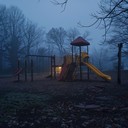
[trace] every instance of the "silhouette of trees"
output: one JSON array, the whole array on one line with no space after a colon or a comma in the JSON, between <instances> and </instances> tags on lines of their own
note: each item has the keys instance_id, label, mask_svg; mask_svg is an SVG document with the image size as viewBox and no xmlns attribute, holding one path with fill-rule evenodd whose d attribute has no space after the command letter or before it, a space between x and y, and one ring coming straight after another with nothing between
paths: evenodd
<instances>
[{"instance_id":1,"label":"silhouette of trees","mask_svg":"<svg viewBox=\"0 0 128 128\"><path fill-rule=\"evenodd\" d=\"M8 34L7 40L5 45L6 55L6 56L8 59L12 68L14 69L16 67L18 58L19 58L20 54L19 54L21 51L21 46L23 35L23 31L22 29L24 24L25 18L21 11L22 10L20 10L16 7L11 7L7 9L7 34L8 32L7 36Z\"/></svg>"},{"instance_id":2,"label":"silhouette of trees","mask_svg":"<svg viewBox=\"0 0 128 128\"><path fill-rule=\"evenodd\" d=\"M68 41L71 42L80 35L80 33L77 28L72 28L68 30L67 35Z\"/></svg>"},{"instance_id":3,"label":"silhouette of trees","mask_svg":"<svg viewBox=\"0 0 128 128\"><path fill-rule=\"evenodd\" d=\"M113 45L117 47L119 43L123 43L123 52L122 50L124 56L127 55L128 55L128 33L127 35L128 31L128 1L126 0L103 0L100 5L100 10L101 10L98 16L97 14L94 15L97 20L98 21L102 21L104 22L105 34L105 38L108 33L110 37L111 38L107 38L106 40L107 44L109 44ZM111 31L111 35L110 33Z\"/></svg>"},{"instance_id":4,"label":"silhouette of trees","mask_svg":"<svg viewBox=\"0 0 128 128\"><path fill-rule=\"evenodd\" d=\"M57 0L53 0L52 2L54 3L52 4L59 5L63 8L63 12L64 11L68 2L68 0L64 0L61 2L60 2Z\"/></svg>"},{"instance_id":5,"label":"silhouette of trees","mask_svg":"<svg viewBox=\"0 0 128 128\"><path fill-rule=\"evenodd\" d=\"M65 32L64 28L60 27L58 28L53 28L48 32L46 36L47 42L47 43L51 43L50 44L55 46L59 51L60 55L64 55L65 53L65 45L66 31Z\"/></svg>"},{"instance_id":6,"label":"silhouette of trees","mask_svg":"<svg viewBox=\"0 0 128 128\"><path fill-rule=\"evenodd\" d=\"M127 14L128 8L128 1L126 0L101 0L99 7L100 7L100 12L97 13L93 15L96 19L96 20L92 25L96 24L94 23L100 22L100 24L103 20L106 29L107 31L107 27L108 29L115 18L122 15ZM65 10L66 4L67 4L69 0L64 0L61 2L60 2L57 0L53 0L53 3L57 5L59 5L63 7Z\"/></svg>"},{"instance_id":7,"label":"silhouette of trees","mask_svg":"<svg viewBox=\"0 0 128 128\"><path fill-rule=\"evenodd\" d=\"M108 53L108 50L110 54L110 51L109 50L106 46L105 48L101 48L95 49L95 47L92 51L92 54L90 58L90 59L95 66L102 71L103 70L111 70L112 68L111 64L112 66L112 63L113 59L111 62L110 59L110 55L105 53Z\"/></svg>"},{"instance_id":8,"label":"silhouette of trees","mask_svg":"<svg viewBox=\"0 0 128 128\"><path fill-rule=\"evenodd\" d=\"M2 71L3 67L3 63L4 49L4 45L6 41L7 37L7 35L6 24L7 24L6 21L7 16L6 13L7 15L6 11L6 7L2 5L0 7L0 61L1 59L0 64L0 71Z\"/></svg>"},{"instance_id":9,"label":"silhouette of trees","mask_svg":"<svg viewBox=\"0 0 128 128\"><path fill-rule=\"evenodd\" d=\"M41 56L48 55L48 49L43 47L40 47L37 52L38 55L43 55Z\"/></svg>"},{"instance_id":10,"label":"silhouette of trees","mask_svg":"<svg viewBox=\"0 0 128 128\"><path fill-rule=\"evenodd\" d=\"M104 27L104 33L105 41L109 44L115 45L117 48L117 44L119 43L123 43L123 51L124 55L128 55L128 33L128 1L126 0L101 0L100 4L99 5L100 11L97 13L92 14L92 15L95 19L95 21L91 24L87 26L86 25L82 25L80 26L86 27L90 27L97 24ZM54 4L62 6L65 10L66 4L67 4L69 0L64 0L61 2L57 1L59 0L54 0ZM106 36L109 35L109 38Z\"/></svg>"},{"instance_id":11,"label":"silhouette of trees","mask_svg":"<svg viewBox=\"0 0 128 128\"><path fill-rule=\"evenodd\" d=\"M37 28L39 27L37 25L32 23L31 21L27 21L27 22L24 26L24 31L23 29L24 33L24 41L23 39L24 42L25 54L28 55L30 54L30 50L36 46L38 47L38 46L41 42L41 38L42 38L44 33L43 32L41 28Z\"/></svg>"},{"instance_id":12,"label":"silhouette of trees","mask_svg":"<svg viewBox=\"0 0 128 128\"><path fill-rule=\"evenodd\" d=\"M120 20L123 16L123 19L127 19L128 5L128 1L126 0L101 0L99 7L100 8L100 12L93 14L93 17L97 18L96 19L96 21L90 25L88 26L91 26L97 23L102 24L103 22L105 29L105 34L107 34L108 30L109 30L111 25L113 25L113 21L114 22L118 19L116 18L120 18ZM64 0L61 2L60 2L57 0L53 0L54 2L54 4L59 5L63 7L65 10L66 4L67 4L69 0Z\"/></svg>"},{"instance_id":13,"label":"silhouette of trees","mask_svg":"<svg viewBox=\"0 0 128 128\"><path fill-rule=\"evenodd\" d=\"M2 69L3 62L5 62L5 58L3 61L3 55L5 56L6 60L6 64L9 64L12 69L15 69L17 66L17 62L18 58L23 57L27 54L30 54L31 49L33 48L33 49L38 51L37 48L38 48L37 46L41 43L44 32L35 24L30 21L26 20L25 16L19 8L13 6L8 8L5 7L7 6L2 6L1 4L0 9L0 61L1 59L0 63L1 71ZM4 50L4 55L3 53Z\"/></svg>"},{"instance_id":14,"label":"silhouette of trees","mask_svg":"<svg viewBox=\"0 0 128 128\"><path fill-rule=\"evenodd\" d=\"M127 17L128 13L127 15L128 7L128 1L126 0L102 0L99 7L100 7L100 11L99 14L94 14L93 16L96 18L97 22L101 22L103 21L105 29L105 33L106 35L108 31L113 24L113 23L115 24L118 18L119 19L127 19Z\"/></svg>"},{"instance_id":15,"label":"silhouette of trees","mask_svg":"<svg viewBox=\"0 0 128 128\"><path fill-rule=\"evenodd\" d=\"M65 28L60 27L58 28L54 28L50 29L48 33L46 35L46 42L48 46L48 50L50 54L54 54L52 53L56 54L58 49L59 52L59 55L62 56L66 54L71 53L71 47L70 43L79 36L81 35L81 34L77 28L71 28L68 30L63 29ZM89 32L85 32L84 34L83 32L83 37L86 38L87 38L89 34L87 33ZM74 51L76 51L75 53L77 53L77 48L75 47L74 46Z\"/></svg>"},{"instance_id":16,"label":"silhouette of trees","mask_svg":"<svg viewBox=\"0 0 128 128\"><path fill-rule=\"evenodd\" d=\"M69 48L67 48L69 52L70 51L71 53L71 49L72 45L71 47L70 43L77 38L80 34L80 33L77 28L72 28L68 30L67 33L67 39L69 43L68 44L70 45L66 46ZM77 53L78 49L77 47L73 47L74 49L74 53Z\"/></svg>"}]
</instances>

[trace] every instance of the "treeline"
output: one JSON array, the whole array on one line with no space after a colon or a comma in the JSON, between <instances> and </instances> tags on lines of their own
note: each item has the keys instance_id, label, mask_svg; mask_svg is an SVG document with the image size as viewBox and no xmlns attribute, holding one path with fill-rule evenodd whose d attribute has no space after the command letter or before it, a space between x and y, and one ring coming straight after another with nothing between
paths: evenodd
<instances>
[{"instance_id":1,"label":"treeline","mask_svg":"<svg viewBox=\"0 0 128 128\"><path fill-rule=\"evenodd\" d=\"M4 5L0 5L0 61L0 69L2 70L4 66L9 67L13 69L15 69L17 65L17 62L18 58L23 58L27 55L31 54L44 55L44 54L51 55L57 54L60 56L62 56L70 52L71 49L70 42L74 40L76 37L80 35L80 33L77 28L72 28L68 30L65 30L65 29L61 27L57 28L52 28L47 32L36 24L26 18L20 9L14 6L12 6L8 8ZM83 37L87 37L89 33L85 32L86 33L82 34Z\"/></svg>"},{"instance_id":2,"label":"treeline","mask_svg":"<svg viewBox=\"0 0 128 128\"><path fill-rule=\"evenodd\" d=\"M37 25L33 23L29 20L27 20L23 14L21 10L20 10L16 7L13 6L8 8L6 6L2 6L1 4L0 9L0 60L3 60L1 61L0 62L0 67L2 68L4 62L4 66L7 65L8 65L13 68L15 68L17 64L17 59L24 56L28 54L30 54L31 50L36 46L38 46L43 34L43 32Z\"/></svg>"}]
</instances>

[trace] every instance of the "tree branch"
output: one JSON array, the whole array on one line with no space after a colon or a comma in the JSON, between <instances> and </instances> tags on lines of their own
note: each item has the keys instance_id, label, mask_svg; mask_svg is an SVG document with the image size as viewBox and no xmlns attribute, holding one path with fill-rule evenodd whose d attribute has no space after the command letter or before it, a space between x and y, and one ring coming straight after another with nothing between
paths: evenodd
<instances>
[{"instance_id":1,"label":"tree branch","mask_svg":"<svg viewBox=\"0 0 128 128\"><path fill-rule=\"evenodd\" d=\"M51 1L53 4L61 6L63 8L62 13L66 8L66 6L68 2L68 0L64 0L63 2L58 2L58 0Z\"/></svg>"}]
</instances>

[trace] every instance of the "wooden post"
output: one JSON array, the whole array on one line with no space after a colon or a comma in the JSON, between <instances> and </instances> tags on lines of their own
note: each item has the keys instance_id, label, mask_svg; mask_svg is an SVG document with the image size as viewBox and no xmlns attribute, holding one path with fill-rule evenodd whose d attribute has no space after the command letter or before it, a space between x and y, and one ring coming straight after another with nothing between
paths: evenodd
<instances>
[{"instance_id":1,"label":"wooden post","mask_svg":"<svg viewBox=\"0 0 128 128\"><path fill-rule=\"evenodd\" d=\"M121 51L123 44L121 43L119 44L118 45L118 74L117 78L118 84L121 84Z\"/></svg>"},{"instance_id":2,"label":"wooden post","mask_svg":"<svg viewBox=\"0 0 128 128\"><path fill-rule=\"evenodd\" d=\"M33 83L33 60L31 58L31 80Z\"/></svg>"},{"instance_id":3,"label":"wooden post","mask_svg":"<svg viewBox=\"0 0 128 128\"><path fill-rule=\"evenodd\" d=\"M27 60L25 58L25 81L27 81Z\"/></svg>"},{"instance_id":4,"label":"wooden post","mask_svg":"<svg viewBox=\"0 0 128 128\"><path fill-rule=\"evenodd\" d=\"M20 68L20 60L18 58L18 71ZM18 72L18 83L20 80L20 74Z\"/></svg>"},{"instance_id":5,"label":"wooden post","mask_svg":"<svg viewBox=\"0 0 128 128\"><path fill-rule=\"evenodd\" d=\"M52 61L53 57L51 55L51 79L53 76L53 68L52 65L53 67Z\"/></svg>"},{"instance_id":6,"label":"wooden post","mask_svg":"<svg viewBox=\"0 0 128 128\"><path fill-rule=\"evenodd\" d=\"M66 61L66 56L64 56L63 59L63 65L68 63Z\"/></svg>"},{"instance_id":7,"label":"wooden post","mask_svg":"<svg viewBox=\"0 0 128 128\"><path fill-rule=\"evenodd\" d=\"M90 77L89 71L90 71L88 67L87 69L87 76L89 81ZM89 49L87 45L87 54L89 54ZM89 62L88 58L87 57L87 62Z\"/></svg>"},{"instance_id":8,"label":"wooden post","mask_svg":"<svg viewBox=\"0 0 128 128\"><path fill-rule=\"evenodd\" d=\"M80 51L79 55L80 53L80 80L82 80L82 73L81 60L81 46L79 46Z\"/></svg>"},{"instance_id":9,"label":"wooden post","mask_svg":"<svg viewBox=\"0 0 128 128\"><path fill-rule=\"evenodd\" d=\"M56 65L55 58L55 54L53 57L53 62L54 60L53 64L54 62L54 79L56 79Z\"/></svg>"},{"instance_id":10,"label":"wooden post","mask_svg":"<svg viewBox=\"0 0 128 128\"><path fill-rule=\"evenodd\" d=\"M74 60L73 59L73 44L72 47L72 64Z\"/></svg>"}]
</instances>

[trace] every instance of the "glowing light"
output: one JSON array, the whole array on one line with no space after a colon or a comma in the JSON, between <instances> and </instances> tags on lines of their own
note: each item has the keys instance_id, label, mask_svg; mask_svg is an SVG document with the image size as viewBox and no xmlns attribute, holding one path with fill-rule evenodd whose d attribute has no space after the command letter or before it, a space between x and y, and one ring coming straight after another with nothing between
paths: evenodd
<instances>
[{"instance_id":1,"label":"glowing light","mask_svg":"<svg viewBox=\"0 0 128 128\"><path fill-rule=\"evenodd\" d=\"M60 71L62 67L58 67L59 69Z\"/></svg>"},{"instance_id":2,"label":"glowing light","mask_svg":"<svg viewBox=\"0 0 128 128\"><path fill-rule=\"evenodd\" d=\"M60 74L60 73L62 69L62 68L63 67L59 66L57 67L56 68L56 73L59 74Z\"/></svg>"}]
</instances>

